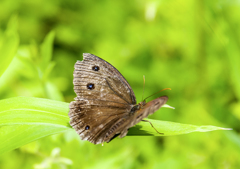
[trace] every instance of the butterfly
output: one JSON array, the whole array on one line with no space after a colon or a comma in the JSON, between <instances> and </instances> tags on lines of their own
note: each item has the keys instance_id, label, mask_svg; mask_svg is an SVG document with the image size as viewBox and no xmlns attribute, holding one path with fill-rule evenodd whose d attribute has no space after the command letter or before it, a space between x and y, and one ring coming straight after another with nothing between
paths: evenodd
<instances>
[{"instance_id":1,"label":"butterfly","mask_svg":"<svg viewBox=\"0 0 240 169\"><path fill-rule=\"evenodd\" d=\"M149 102L143 101L137 104L135 95L131 87L127 81L116 68L104 60L90 53L83 53L83 61L77 61L74 67L74 78L73 82L74 86L74 90L77 96L69 105L69 109L70 124L80 136L81 140L87 140L94 144L98 144L110 141L117 136L121 138L127 135L128 129L141 121L149 115L152 114L168 101L168 96L161 96Z\"/></svg>"}]
</instances>

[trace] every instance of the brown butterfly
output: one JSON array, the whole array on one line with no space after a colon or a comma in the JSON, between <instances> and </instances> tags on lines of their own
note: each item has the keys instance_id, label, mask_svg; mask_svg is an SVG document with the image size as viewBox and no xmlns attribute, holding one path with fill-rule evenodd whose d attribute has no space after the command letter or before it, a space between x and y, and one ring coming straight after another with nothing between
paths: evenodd
<instances>
[{"instance_id":1,"label":"brown butterfly","mask_svg":"<svg viewBox=\"0 0 240 169\"><path fill-rule=\"evenodd\" d=\"M121 138L127 135L128 129L138 123L149 115L152 114L168 101L168 96L163 96L146 103L145 100L137 104L136 102L136 98L132 89L126 80L117 69L112 66L111 64L92 54L84 53L83 56L83 61L77 61L75 65L73 85L74 83L74 90L77 95L75 99L76 101L71 102L69 106L70 107L69 116L71 120L70 124L80 136L81 140L87 140L95 144L99 144L104 142L108 142L117 136Z\"/></svg>"}]
</instances>

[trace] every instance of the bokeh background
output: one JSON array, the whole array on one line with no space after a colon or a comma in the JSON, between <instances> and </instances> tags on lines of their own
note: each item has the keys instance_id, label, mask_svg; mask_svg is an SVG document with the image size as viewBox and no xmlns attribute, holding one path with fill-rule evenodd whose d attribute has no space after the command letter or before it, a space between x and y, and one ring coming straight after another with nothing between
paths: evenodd
<instances>
[{"instance_id":1,"label":"bokeh background","mask_svg":"<svg viewBox=\"0 0 240 169\"><path fill-rule=\"evenodd\" d=\"M240 168L240 73L240 3L236 0L154 0L143 0L119 1L105 0L101 1L85 0L37 0L33 1L25 0L0 0L0 42L9 27L13 27L17 34L19 41L13 61L1 78L0 89L0 99L18 96L29 96L46 98L68 102L72 101L75 96L73 91L72 76L74 63L82 58L82 53L92 53L111 63L121 72L131 85L139 102L142 98L143 74L146 78L145 97L150 95L159 90L169 87L172 91L165 91L151 98L167 94L169 98L168 104L175 107L175 110L163 108L149 118L199 125L211 125L234 128L232 131L217 131L206 133L194 133L185 135L166 137L142 137L128 136L122 139L116 139L102 147L101 145L94 145L86 141L81 141L74 131L50 136L36 141L0 156L0 168L6 169L25 168L155 168L169 168L234 169ZM52 57L48 65L40 66L42 56L41 49L44 39L49 33L55 37L52 47Z\"/></svg>"}]
</instances>

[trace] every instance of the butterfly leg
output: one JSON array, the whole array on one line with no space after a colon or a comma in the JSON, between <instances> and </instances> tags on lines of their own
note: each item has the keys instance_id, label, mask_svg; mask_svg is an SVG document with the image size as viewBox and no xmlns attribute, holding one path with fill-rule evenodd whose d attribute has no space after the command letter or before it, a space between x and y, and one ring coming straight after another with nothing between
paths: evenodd
<instances>
[{"instance_id":1,"label":"butterfly leg","mask_svg":"<svg viewBox=\"0 0 240 169\"><path fill-rule=\"evenodd\" d=\"M164 135L164 133L161 133L157 131L157 130L150 121L146 120L140 120L144 122L149 122L151 125L155 130L158 134Z\"/></svg>"},{"instance_id":2,"label":"butterfly leg","mask_svg":"<svg viewBox=\"0 0 240 169\"><path fill-rule=\"evenodd\" d=\"M128 131L128 129L123 131L122 131L120 135L118 136L121 138L125 137L127 135Z\"/></svg>"}]
</instances>

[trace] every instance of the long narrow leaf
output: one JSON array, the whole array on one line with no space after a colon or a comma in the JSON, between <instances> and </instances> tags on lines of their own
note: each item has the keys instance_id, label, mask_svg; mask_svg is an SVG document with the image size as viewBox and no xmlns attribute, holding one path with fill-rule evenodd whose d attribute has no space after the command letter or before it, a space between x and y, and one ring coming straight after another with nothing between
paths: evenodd
<instances>
[{"instance_id":1,"label":"long narrow leaf","mask_svg":"<svg viewBox=\"0 0 240 169\"><path fill-rule=\"evenodd\" d=\"M0 78L1 76L7 68L11 62L15 55L16 54L19 43L19 37L17 31L17 17L15 16L13 17L12 17L8 25L7 29L4 34L2 40L1 38L0 49L0 64L1 62L0 71Z\"/></svg>"},{"instance_id":2,"label":"long narrow leaf","mask_svg":"<svg viewBox=\"0 0 240 169\"><path fill-rule=\"evenodd\" d=\"M64 127L60 126L47 125L39 124L29 125L25 124L27 125L12 125L0 126L0 143L1 141L0 148L0 154L17 148L21 146L41 138L43 137L57 133L59 133L69 129L69 128Z\"/></svg>"},{"instance_id":3,"label":"long narrow leaf","mask_svg":"<svg viewBox=\"0 0 240 169\"><path fill-rule=\"evenodd\" d=\"M71 129L71 126L69 125L68 110L69 112L68 103L46 99L37 98L29 97L17 97L13 98L7 99L0 101L0 153L6 152L19 147L30 142L46 136L62 132ZM128 135L139 135L144 136L148 135L159 136L164 136L184 134L192 132L205 132L215 130L227 130L226 128L222 128L213 126L198 126L187 124L183 124L171 122L155 120L152 120L148 119L159 132L164 133L163 135L157 133L151 125L147 122L141 122L135 126L130 129Z\"/></svg>"},{"instance_id":4,"label":"long narrow leaf","mask_svg":"<svg viewBox=\"0 0 240 169\"><path fill-rule=\"evenodd\" d=\"M233 129L213 126L209 125L203 126L197 126L195 125L178 123L166 121L156 120L150 119L146 119L151 122L154 127L154 129L149 122L141 122L129 129L128 135L137 136L141 135L156 136L168 136L184 134L195 132L207 132L217 130L231 130ZM163 134L161 134L157 133L159 132Z\"/></svg>"}]
</instances>

